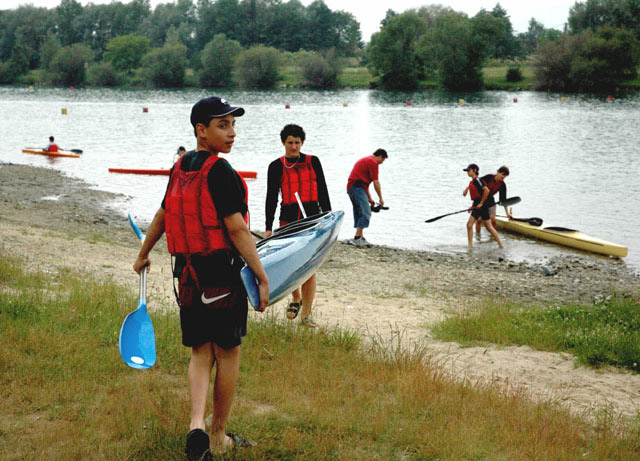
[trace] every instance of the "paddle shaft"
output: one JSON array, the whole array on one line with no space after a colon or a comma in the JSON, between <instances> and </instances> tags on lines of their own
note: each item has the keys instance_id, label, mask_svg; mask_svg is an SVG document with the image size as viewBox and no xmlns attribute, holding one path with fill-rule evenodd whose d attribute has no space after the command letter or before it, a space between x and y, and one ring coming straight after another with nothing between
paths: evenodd
<instances>
[{"instance_id":1,"label":"paddle shaft","mask_svg":"<svg viewBox=\"0 0 640 461\"><path fill-rule=\"evenodd\" d=\"M447 216L461 213L470 211L474 209L473 207L462 210L450 213L445 214L425 221L426 223L430 223L438 220ZM519 197L513 197L498 203L498 205L503 206L510 206L519 203L522 199Z\"/></svg>"},{"instance_id":2,"label":"paddle shaft","mask_svg":"<svg viewBox=\"0 0 640 461\"><path fill-rule=\"evenodd\" d=\"M298 203L303 218L307 218L303 205L299 196L298 192L295 192L294 194Z\"/></svg>"},{"instance_id":3,"label":"paddle shaft","mask_svg":"<svg viewBox=\"0 0 640 461\"><path fill-rule=\"evenodd\" d=\"M144 305L146 309L146 301L147 279L147 267L143 267L140 271L140 275L139 298L139 306Z\"/></svg>"}]
</instances>

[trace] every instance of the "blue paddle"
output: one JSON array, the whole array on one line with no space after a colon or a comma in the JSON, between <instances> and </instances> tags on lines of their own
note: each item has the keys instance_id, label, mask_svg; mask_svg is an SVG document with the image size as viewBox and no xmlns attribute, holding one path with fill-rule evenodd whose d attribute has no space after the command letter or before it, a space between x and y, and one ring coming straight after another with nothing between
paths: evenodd
<instances>
[{"instance_id":1,"label":"blue paddle","mask_svg":"<svg viewBox=\"0 0 640 461\"><path fill-rule=\"evenodd\" d=\"M141 369L147 369L154 365L156 358L155 336L152 322L147 312L146 293L147 272L146 267L141 269L140 274L139 300L137 309L129 314L125 319L121 328L119 340L119 344L120 354L124 362L132 368ZM129 214L129 221L138 238L142 241L144 236Z\"/></svg>"}]
</instances>

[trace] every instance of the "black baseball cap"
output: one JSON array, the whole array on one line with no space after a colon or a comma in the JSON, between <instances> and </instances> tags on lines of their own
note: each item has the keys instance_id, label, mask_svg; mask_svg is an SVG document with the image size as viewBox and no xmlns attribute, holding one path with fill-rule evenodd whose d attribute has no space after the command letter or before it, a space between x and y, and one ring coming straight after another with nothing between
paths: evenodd
<instances>
[{"instance_id":1,"label":"black baseball cap","mask_svg":"<svg viewBox=\"0 0 640 461\"><path fill-rule=\"evenodd\" d=\"M242 116L245 112L244 108L231 106L226 100L219 97L210 97L199 100L192 108L190 119L191 123L194 129L198 122L206 124L213 118L223 117L230 114L236 116Z\"/></svg>"},{"instance_id":2,"label":"black baseball cap","mask_svg":"<svg viewBox=\"0 0 640 461\"><path fill-rule=\"evenodd\" d=\"M463 171L467 171L472 170L479 171L479 167L477 164L473 163L470 164L466 167L468 168L463 169Z\"/></svg>"}]
</instances>

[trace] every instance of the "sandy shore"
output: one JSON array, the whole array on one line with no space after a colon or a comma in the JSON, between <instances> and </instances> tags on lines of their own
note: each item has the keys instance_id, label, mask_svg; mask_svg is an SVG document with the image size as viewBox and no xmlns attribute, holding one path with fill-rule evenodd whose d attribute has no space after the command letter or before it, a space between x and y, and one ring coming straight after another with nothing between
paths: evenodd
<instances>
[{"instance_id":1,"label":"sandy shore","mask_svg":"<svg viewBox=\"0 0 640 461\"><path fill-rule=\"evenodd\" d=\"M488 296L531 302L574 300L588 301L619 291L640 293L640 278L627 269L623 261L578 255L557 258L538 265L504 261L497 252L494 258L407 251L383 247L364 249L338 243L318 276L318 290L314 316L321 326L336 325L389 341L401 340L404 345L423 344L447 370L457 377L526 389L534 399L552 399L579 413L593 415L595 410L605 407L623 415L636 416L640 410L640 375L610 369L597 371L577 366L571 355L536 351L528 347L505 347L491 346L463 348L456 343L445 343L432 339L429 328L433 323ZM54 170L14 165L0 166L0 247L5 251L23 258L30 269L53 271L67 266L97 278L109 277L137 292L138 279L131 268L139 246L124 217L104 207L115 195L90 189L80 181L66 177ZM158 245L152 256L152 270L149 280L148 298L150 309L177 309L173 296L169 259L165 245ZM285 301L268 309L284 318ZM131 310L123 307L123 317ZM548 275L551 267L555 275Z\"/></svg>"}]
</instances>

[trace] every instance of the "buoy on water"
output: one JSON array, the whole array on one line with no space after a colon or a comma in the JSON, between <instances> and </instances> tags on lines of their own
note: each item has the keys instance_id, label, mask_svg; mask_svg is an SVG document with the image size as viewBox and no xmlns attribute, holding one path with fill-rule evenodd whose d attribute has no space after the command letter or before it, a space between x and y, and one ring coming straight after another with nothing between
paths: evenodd
<instances>
[{"instance_id":1,"label":"buoy on water","mask_svg":"<svg viewBox=\"0 0 640 461\"><path fill-rule=\"evenodd\" d=\"M612 95L608 95L607 99L610 101L613 100L613 96Z\"/></svg>"},{"instance_id":2,"label":"buoy on water","mask_svg":"<svg viewBox=\"0 0 640 461\"><path fill-rule=\"evenodd\" d=\"M147 107L143 107L142 111L144 112L142 113L148 113L148 109Z\"/></svg>"},{"instance_id":3,"label":"buoy on water","mask_svg":"<svg viewBox=\"0 0 640 461\"><path fill-rule=\"evenodd\" d=\"M517 103L518 101L517 97L516 99L515 97L513 100L514 103Z\"/></svg>"},{"instance_id":4,"label":"buoy on water","mask_svg":"<svg viewBox=\"0 0 640 461\"><path fill-rule=\"evenodd\" d=\"M69 88L70 90L74 90L75 89L73 85L72 84Z\"/></svg>"},{"instance_id":5,"label":"buoy on water","mask_svg":"<svg viewBox=\"0 0 640 461\"><path fill-rule=\"evenodd\" d=\"M411 100L407 100L406 103L407 106L411 106L412 104Z\"/></svg>"},{"instance_id":6,"label":"buoy on water","mask_svg":"<svg viewBox=\"0 0 640 461\"><path fill-rule=\"evenodd\" d=\"M344 102L346 103L343 103L343 107L348 107L348 103Z\"/></svg>"},{"instance_id":7,"label":"buoy on water","mask_svg":"<svg viewBox=\"0 0 640 461\"><path fill-rule=\"evenodd\" d=\"M460 105L464 105L465 104L465 100L463 99L459 99L459 103Z\"/></svg>"},{"instance_id":8,"label":"buoy on water","mask_svg":"<svg viewBox=\"0 0 640 461\"><path fill-rule=\"evenodd\" d=\"M564 102L566 101L566 97L562 96L564 97L561 97L561 101Z\"/></svg>"},{"instance_id":9,"label":"buoy on water","mask_svg":"<svg viewBox=\"0 0 640 461\"><path fill-rule=\"evenodd\" d=\"M290 109L291 105L290 107L290 104L286 104L285 107L285 109Z\"/></svg>"},{"instance_id":10,"label":"buoy on water","mask_svg":"<svg viewBox=\"0 0 640 461\"><path fill-rule=\"evenodd\" d=\"M67 108L62 108L61 110L61 114L63 115L67 115Z\"/></svg>"}]
</instances>

